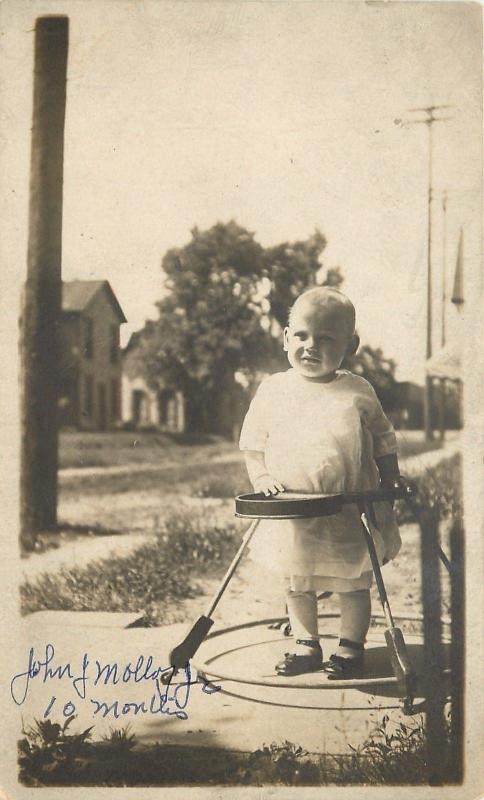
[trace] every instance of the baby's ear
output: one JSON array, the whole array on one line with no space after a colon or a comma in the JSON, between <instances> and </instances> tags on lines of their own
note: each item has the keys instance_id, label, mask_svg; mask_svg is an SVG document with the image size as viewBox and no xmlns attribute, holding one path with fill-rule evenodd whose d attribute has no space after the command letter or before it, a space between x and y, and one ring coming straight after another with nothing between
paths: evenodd
<instances>
[{"instance_id":1,"label":"baby's ear","mask_svg":"<svg viewBox=\"0 0 484 800\"><path fill-rule=\"evenodd\" d=\"M354 333L349 343L346 353L347 356L351 356L355 354L357 351L360 344L360 339L357 333Z\"/></svg>"},{"instance_id":2,"label":"baby's ear","mask_svg":"<svg viewBox=\"0 0 484 800\"><path fill-rule=\"evenodd\" d=\"M283 347L284 351L288 351L288 341L289 331L289 327L286 326L284 329L283 336Z\"/></svg>"}]
</instances>

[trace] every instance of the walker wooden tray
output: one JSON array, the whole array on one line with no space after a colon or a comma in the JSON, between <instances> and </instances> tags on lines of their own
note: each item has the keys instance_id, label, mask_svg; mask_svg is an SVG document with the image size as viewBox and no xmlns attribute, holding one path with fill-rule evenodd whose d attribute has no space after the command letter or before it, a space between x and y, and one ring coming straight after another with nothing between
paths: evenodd
<instances>
[{"instance_id":1,"label":"walker wooden tray","mask_svg":"<svg viewBox=\"0 0 484 800\"><path fill-rule=\"evenodd\" d=\"M235 512L237 517L267 519L290 519L329 516L340 512L345 504L356 503L369 503L385 501L390 501L408 496L408 490L400 486L389 488L329 495L304 493L286 491L276 495L266 496L262 493L241 494L235 498Z\"/></svg>"}]
</instances>

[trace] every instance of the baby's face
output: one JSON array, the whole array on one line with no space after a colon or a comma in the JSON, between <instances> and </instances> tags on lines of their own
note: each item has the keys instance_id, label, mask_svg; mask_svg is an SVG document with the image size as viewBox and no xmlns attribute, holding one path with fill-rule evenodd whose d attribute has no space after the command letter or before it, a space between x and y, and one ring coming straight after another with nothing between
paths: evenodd
<instances>
[{"instance_id":1,"label":"baby's face","mask_svg":"<svg viewBox=\"0 0 484 800\"><path fill-rule=\"evenodd\" d=\"M351 351L354 337L348 326L344 312L336 307L326 308L317 307L310 303L303 303L293 309L290 325L284 330L284 349L287 353L289 362L296 371L305 377L325 381L329 381L333 379L335 371L339 368L347 352Z\"/></svg>"}]
</instances>

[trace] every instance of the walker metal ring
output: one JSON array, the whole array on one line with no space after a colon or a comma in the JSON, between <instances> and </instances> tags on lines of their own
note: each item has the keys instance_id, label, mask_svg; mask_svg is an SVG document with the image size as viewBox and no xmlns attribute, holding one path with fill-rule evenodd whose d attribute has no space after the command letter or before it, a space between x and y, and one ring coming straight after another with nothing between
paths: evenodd
<instances>
[{"instance_id":1,"label":"walker metal ring","mask_svg":"<svg viewBox=\"0 0 484 800\"><path fill-rule=\"evenodd\" d=\"M196 660L191 663L198 673L210 680L228 681L235 684L251 685L276 689L322 690L335 689L357 689L376 692L384 687L397 689L398 680L391 673L391 666L386 655L382 656L388 663L384 675L379 670L375 673L370 666L361 677L341 680L328 680L325 672L317 672L307 676L301 675L294 678L286 678L276 675L251 675L232 668L232 661L237 665L241 652L248 648L267 645L272 648L278 640L247 643L243 643L238 634L249 629L259 629L274 621L272 618L253 621L220 629L212 632L205 639L206 644L219 638L223 641L228 634L235 634L236 638L227 649L209 647L207 652L200 661ZM423 617L419 614L414 615L403 612L395 614L395 619L412 623L423 623ZM338 619L340 614L330 613L320 613L317 618L327 620ZM372 624L384 623L385 617L380 614L372 614ZM383 637L379 648L380 654L385 654L385 643ZM228 657L230 665L223 667L217 663L221 658L224 663ZM443 670L443 677L449 678L450 672L448 667ZM441 622L448 628L450 621L442 616ZM450 639L444 633L443 642L449 647ZM417 634L418 639L421 640L421 634Z\"/></svg>"}]
</instances>

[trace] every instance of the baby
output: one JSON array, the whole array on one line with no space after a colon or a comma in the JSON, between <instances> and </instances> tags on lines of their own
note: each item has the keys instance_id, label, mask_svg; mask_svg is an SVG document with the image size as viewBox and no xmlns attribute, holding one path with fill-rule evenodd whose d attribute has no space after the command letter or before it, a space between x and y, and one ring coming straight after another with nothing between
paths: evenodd
<instances>
[{"instance_id":1,"label":"baby","mask_svg":"<svg viewBox=\"0 0 484 800\"><path fill-rule=\"evenodd\" d=\"M291 368L263 379L252 401L241 430L240 447L244 452L247 470L255 491L273 496L286 490L322 494L361 491L394 484L399 475L395 434L371 385L363 378L340 368L344 358L356 352L360 341L355 332L355 308L341 291L327 287L317 287L304 292L292 307L284 336L284 346ZM356 505L348 504L336 515L321 518L286 520L261 520L251 545L251 557L284 579L288 612L295 643L294 652L288 653L275 669L280 675L294 675L319 669L324 665L318 632L317 592L328 591L339 593L341 615L339 646L324 666L330 678L354 677L363 666L364 644L370 621L370 589L373 575ZM372 531L380 562L394 558L401 544L393 510L388 502L375 503L376 526Z\"/></svg>"}]
</instances>

